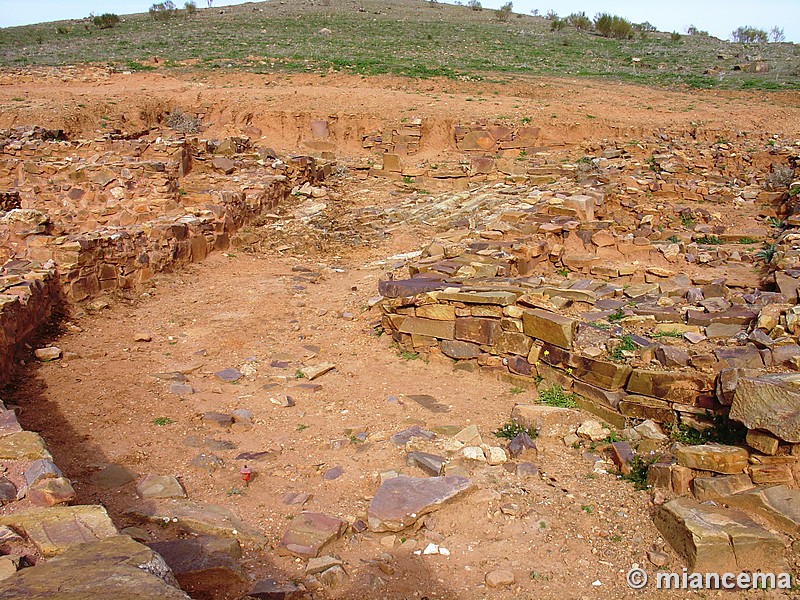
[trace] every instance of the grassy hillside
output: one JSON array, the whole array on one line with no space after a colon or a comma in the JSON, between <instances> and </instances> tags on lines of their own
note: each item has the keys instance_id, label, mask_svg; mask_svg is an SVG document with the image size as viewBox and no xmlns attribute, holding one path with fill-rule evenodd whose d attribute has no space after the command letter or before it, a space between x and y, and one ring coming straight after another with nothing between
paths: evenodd
<instances>
[{"instance_id":1,"label":"grassy hillside","mask_svg":"<svg viewBox=\"0 0 800 600\"><path fill-rule=\"evenodd\" d=\"M800 89L800 47L792 44L736 44L705 36L682 36L677 41L667 33L651 33L628 40L609 39L568 27L559 32L550 32L550 22L546 18L513 14L503 23L493 10L474 11L469 8L419 0L288 0L200 10L193 16L180 15L165 21L155 21L146 14L124 16L118 27L103 30L94 28L88 20L60 22L0 29L0 67L97 63L128 69L148 68L141 63L155 56L166 60L166 68L180 68L188 64L209 68L232 68L262 72L285 71L325 72L330 69L366 74L492 78L502 74L550 75L574 77L600 77L653 85L735 89ZM763 73L747 72L757 63L765 64L769 70Z\"/></svg>"}]
</instances>

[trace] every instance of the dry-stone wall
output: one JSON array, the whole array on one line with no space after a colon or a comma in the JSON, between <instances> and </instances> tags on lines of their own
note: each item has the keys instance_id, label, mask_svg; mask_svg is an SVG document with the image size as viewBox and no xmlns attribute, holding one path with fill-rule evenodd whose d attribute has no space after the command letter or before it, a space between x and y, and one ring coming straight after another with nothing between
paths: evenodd
<instances>
[{"instance_id":1,"label":"dry-stone wall","mask_svg":"<svg viewBox=\"0 0 800 600\"><path fill-rule=\"evenodd\" d=\"M206 257L210 251L226 249L233 235L247 222L285 201L295 189L330 175L331 167L304 156L278 159L270 149L253 147L247 138L230 138L220 141L161 138L158 132L132 140L108 136L95 140L65 141L60 133L36 129L7 132L0 147L0 190L0 229L0 383L10 380L16 351L50 315L59 302L86 302L101 293L134 289L160 272L169 272ZM235 182L228 176L238 173Z\"/></svg>"},{"instance_id":2,"label":"dry-stone wall","mask_svg":"<svg viewBox=\"0 0 800 600\"><path fill-rule=\"evenodd\" d=\"M624 195L605 196L601 190L586 188L577 193L549 193L522 187L505 192L513 197L482 222L438 236L408 267L411 278L380 282L380 293L384 296L382 326L400 344L417 352L438 353L456 361L456 367L496 374L513 385L558 386L576 395L580 406L620 428L632 420L647 420L705 430L727 414L750 428L752 443L774 455L780 445L798 445L797 374L787 372L800 370L800 307L798 303L800 236L793 227L799 216L786 201L780 209L786 229L770 245L769 269L759 273L759 248L738 243L735 233L725 243L726 228L696 230L689 239L678 227L670 231L665 212L642 211L637 204L626 211Z\"/></svg>"}]
</instances>

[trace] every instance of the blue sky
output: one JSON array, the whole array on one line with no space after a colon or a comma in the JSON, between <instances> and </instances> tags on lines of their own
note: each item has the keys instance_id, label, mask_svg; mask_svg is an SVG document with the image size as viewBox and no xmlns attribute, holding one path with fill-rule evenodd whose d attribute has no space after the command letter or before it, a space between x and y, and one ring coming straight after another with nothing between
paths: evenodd
<instances>
[{"instance_id":1,"label":"blue sky","mask_svg":"<svg viewBox=\"0 0 800 600\"><path fill-rule=\"evenodd\" d=\"M771 0L767 3L753 0L670 0L666 2L648 2L641 0L519 0L513 3L514 11L529 14L531 10L538 9L542 15L553 9L561 16L583 11L591 18L598 12L616 14L635 22L648 21L662 31L677 31L683 33L690 24L723 39L728 39L732 31L742 25L754 26L768 31L775 26L783 28L787 41L800 42L800 0ZM146 11L153 2L149 0L39 0L33 3L16 0L0 0L0 27L46 21L86 17L89 13L100 14L106 12L125 14ZM506 0L481 0L485 8L498 8ZM214 0L214 6L241 4L246 0ZM198 7L206 7L206 0L196 0ZM184 0L176 1L176 5L182 5Z\"/></svg>"}]
</instances>

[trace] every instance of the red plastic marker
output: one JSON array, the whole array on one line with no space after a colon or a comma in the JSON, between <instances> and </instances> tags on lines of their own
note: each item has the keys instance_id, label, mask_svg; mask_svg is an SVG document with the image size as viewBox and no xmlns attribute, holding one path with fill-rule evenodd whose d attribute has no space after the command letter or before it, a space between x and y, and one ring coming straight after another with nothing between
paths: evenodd
<instances>
[{"instance_id":1,"label":"red plastic marker","mask_svg":"<svg viewBox=\"0 0 800 600\"><path fill-rule=\"evenodd\" d=\"M252 470L246 465L245 465L240 469L240 473L244 482L247 487L251 479L252 474Z\"/></svg>"}]
</instances>

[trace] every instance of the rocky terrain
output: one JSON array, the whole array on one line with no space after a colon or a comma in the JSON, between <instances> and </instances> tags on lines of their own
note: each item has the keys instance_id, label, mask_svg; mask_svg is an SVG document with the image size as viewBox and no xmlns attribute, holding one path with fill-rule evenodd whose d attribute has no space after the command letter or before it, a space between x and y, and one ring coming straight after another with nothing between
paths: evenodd
<instances>
[{"instance_id":1,"label":"rocky terrain","mask_svg":"<svg viewBox=\"0 0 800 600\"><path fill-rule=\"evenodd\" d=\"M287 104L266 115L233 116L215 101L191 101L181 82L171 81L168 102L120 107L114 130L97 131L92 120L61 123L46 88L0 132L0 378L5 385L0 423L0 591L4 597L98 597L291 598L316 597L541 598L674 597L673 592L628 587L627 571L795 572L800 564L799 278L797 109L756 104L742 130L727 126L718 107L696 113L704 128L671 119L673 96L632 132L610 116L587 128L563 132L526 117L500 118L455 97L449 120L443 106L377 117L378 105L412 92L370 89L370 106L357 115ZM85 94L114 97L122 74L75 82L67 69L62 75ZM7 73L4 94L35 93L23 74ZM604 91L603 107L632 99L629 88ZM309 87L276 83L275 96L289 99ZM345 102L336 84L324 92L323 109ZM786 114L773 128L758 127L776 109ZM572 97L567 81L547 98ZM125 127L119 115L137 108L135 123ZM797 588L769 593L791 599ZM575 111L571 99L552 110ZM507 95L498 106L523 101Z\"/></svg>"}]
</instances>

